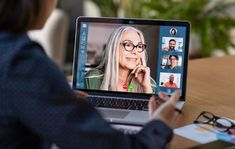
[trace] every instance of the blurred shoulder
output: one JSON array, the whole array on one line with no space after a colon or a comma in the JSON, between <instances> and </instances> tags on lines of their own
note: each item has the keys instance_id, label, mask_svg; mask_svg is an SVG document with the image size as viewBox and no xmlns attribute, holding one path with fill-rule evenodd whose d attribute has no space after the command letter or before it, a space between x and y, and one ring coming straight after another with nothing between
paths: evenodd
<instances>
[{"instance_id":1,"label":"blurred shoulder","mask_svg":"<svg viewBox=\"0 0 235 149\"><path fill-rule=\"evenodd\" d=\"M5 69L0 69L1 73L6 75L6 77L13 76L21 76L25 78L29 77L30 76L35 76L35 77L44 75L44 77L46 76L53 75L57 74L57 75L61 74L62 76L61 72L54 62L52 62L45 52L42 46L38 44L38 43L31 40L26 33L21 34L3 33L0 32L0 67Z\"/></svg>"},{"instance_id":2,"label":"blurred shoulder","mask_svg":"<svg viewBox=\"0 0 235 149\"><path fill-rule=\"evenodd\" d=\"M14 61L15 59L19 60L23 57L25 60L29 60L32 57L46 57L46 55L42 47L37 43L33 41L28 37L26 33L19 34L7 33L6 32L4 33L0 32L0 58L6 61Z\"/></svg>"}]
</instances>

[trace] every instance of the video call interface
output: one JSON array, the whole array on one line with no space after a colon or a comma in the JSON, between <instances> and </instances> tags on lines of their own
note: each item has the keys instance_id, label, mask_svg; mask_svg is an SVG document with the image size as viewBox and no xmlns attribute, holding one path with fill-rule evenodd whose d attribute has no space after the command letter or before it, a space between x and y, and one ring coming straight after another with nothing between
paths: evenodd
<instances>
[{"instance_id":1,"label":"video call interface","mask_svg":"<svg viewBox=\"0 0 235 149\"><path fill-rule=\"evenodd\" d=\"M95 23L90 23L82 22L77 37L77 50L79 50L78 54L76 78L76 89L111 91L118 92L151 93L156 94L160 91L162 91L169 95L178 89L182 90L183 77L184 71L185 42L186 32L186 27L178 26L167 26L147 25L127 24ZM120 39L116 41L112 40L109 40L116 30L117 30L121 27L129 27L129 26L138 30L143 34L144 42L139 33L137 37L135 33L125 34L121 35L123 41ZM125 78L120 78L121 76L125 76L123 72L130 74ZM126 80L126 83L120 83L119 80ZM113 51L106 52L111 49ZM132 39L132 34L134 34Z\"/></svg>"}]
</instances>

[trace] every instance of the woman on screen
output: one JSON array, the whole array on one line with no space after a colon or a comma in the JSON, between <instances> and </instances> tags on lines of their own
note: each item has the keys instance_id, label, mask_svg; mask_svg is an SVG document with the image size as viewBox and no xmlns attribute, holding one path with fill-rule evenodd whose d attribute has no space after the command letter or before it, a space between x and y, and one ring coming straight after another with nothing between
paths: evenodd
<instances>
[{"instance_id":1,"label":"woman on screen","mask_svg":"<svg viewBox=\"0 0 235 149\"><path fill-rule=\"evenodd\" d=\"M95 68L88 71L85 77L85 88L88 89L102 90L117 91L127 92L150 93L155 93L156 82L151 78L150 73L150 68L146 64L147 57L146 46L145 42L144 37L141 31L133 27L127 26L123 26L118 28L113 32L109 38L105 51L104 57L99 66Z\"/></svg>"}]
</instances>

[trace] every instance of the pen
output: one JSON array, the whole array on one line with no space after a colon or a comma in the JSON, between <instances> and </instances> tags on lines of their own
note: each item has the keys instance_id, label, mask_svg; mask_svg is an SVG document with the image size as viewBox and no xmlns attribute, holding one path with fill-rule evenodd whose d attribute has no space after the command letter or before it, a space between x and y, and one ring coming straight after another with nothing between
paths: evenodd
<instances>
[{"instance_id":1,"label":"pen","mask_svg":"<svg viewBox=\"0 0 235 149\"><path fill-rule=\"evenodd\" d=\"M175 111L179 113L180 115L182 112L183 111L177 108L175 108Z\"/></svg>"}]
</instances>

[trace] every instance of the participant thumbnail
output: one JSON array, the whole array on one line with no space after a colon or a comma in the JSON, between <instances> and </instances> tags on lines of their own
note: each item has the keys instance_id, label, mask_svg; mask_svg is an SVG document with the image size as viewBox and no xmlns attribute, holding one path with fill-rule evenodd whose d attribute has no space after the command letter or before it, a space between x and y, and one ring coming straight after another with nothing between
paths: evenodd
<instances>
[{"instance_id":1,"label":"participant thumbnail","mask_svg":"<svg viewBox=\"0 0 235 149\"><path fill-rule=\"evenodd\" d=\"M181 85L180 83L181 75L180 73L160 73L159 85L160 87L173 88L180 88L180 84Z\"/></svg>"},{"instance_id":2,"label":"participant thumbnail","mask_svg":"<svg viewBox=\"0 0 235 149\"><path fill-rule=\"evenodd\" d=\"M162 40L162 51L173 51L182 52L183 50L183 38L167 37L163 37Z\"/></svg>"},{"instance_id":3,"label":"participant thumbnail","mask_svg":"<svg viewBox=\"0 0 235 149\"><path fill-rule=\"evenodd\" d=\"M177 29L175 28L171 28L170 31L170 35L174 36L175 35L177 34Z\"/></svg>"},{"instance_id":4,"label":"participant thumbnail","mask_svg":"<svg viewBox=\"0 0 235 149\"><path fill-rule=\"evenodd\" d=\"M162 69L175 70L180 70L182 65L182 56L177 55L173 54L171 55L163 55L161 61L161 67Z\"/></svg>"}]
</instances>

